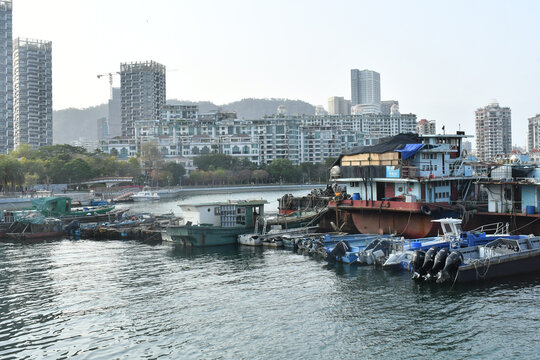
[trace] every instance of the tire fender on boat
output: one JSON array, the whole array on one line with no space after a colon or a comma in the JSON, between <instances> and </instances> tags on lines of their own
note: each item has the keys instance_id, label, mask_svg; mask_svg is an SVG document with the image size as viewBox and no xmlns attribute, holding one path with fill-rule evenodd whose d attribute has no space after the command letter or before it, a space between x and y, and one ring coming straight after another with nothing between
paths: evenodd
<instances>
[{"instance_id":1,"label":"tire fender on boat","mask_svg":"<svg viewBox=\"0 0 540 360\"><path fill-rule=\"evenodd\" d=\"M422 213L426 215L430 215L431 213L431 209L426 205L421 205L420 209L421 213Z\"/></svg>"}]
</instances>

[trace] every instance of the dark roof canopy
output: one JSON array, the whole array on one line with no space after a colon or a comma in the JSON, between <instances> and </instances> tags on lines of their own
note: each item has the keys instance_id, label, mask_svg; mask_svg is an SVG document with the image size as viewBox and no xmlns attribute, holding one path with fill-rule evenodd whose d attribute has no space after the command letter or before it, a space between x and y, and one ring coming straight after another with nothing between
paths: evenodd
<instances>
[{"instance_id":1,"label":"dark roof canopy","mask_svg":"<svg viewBox=\"0 0 540 360\"><path fill-rule=\"evenodd\" d=\"M364 153L383 153L393 151L400 149L407 144L419 144L423 143L422 139L417 134L413 133L403 133L395 136L382 138L379 141L376 145L366 146L361 146L355 147L343 153L343 155L354 155Z\"/></svg>"}]
</instances>

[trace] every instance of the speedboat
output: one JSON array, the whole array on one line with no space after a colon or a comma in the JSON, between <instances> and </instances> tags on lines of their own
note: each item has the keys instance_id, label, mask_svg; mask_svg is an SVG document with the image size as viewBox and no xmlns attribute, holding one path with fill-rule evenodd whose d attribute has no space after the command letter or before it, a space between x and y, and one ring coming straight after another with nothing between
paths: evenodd
<instances>
[{"instance_id":1,"label":"speedboat","mask_svg":"<svg viewBox=\"0 0 540 360\"><path fill-rule=\"evenodd\" d=\"M511 235L507 233L503 227L498 226L497 231L493 234L488 234L484 231L471 231L463 232L461 229L461 219L446 218L432 221L439 222L443 231L443 235L439 236L421 239L412 239L402 245L403 249L399 251L393 251L383 265L384 268L399 268L410 271L414 271L414 261L421 261L418 257L424 255L421 266L423 266L423 261L433 261L439 250L444 249L449 249L448 253L455 249L460 249L485 244L498 238L515 239L527 237L523 235ZM421 272L428 271L424 268Z\"/></svg>"},{"instance_id":2,"label":"speedboat","mask_svg":"<svg viewBox=\"0 0 540 360\"><path fill-rule=\"evenodd\" d=\"M531 235L516 239L512 239L498 238L486 244L454 251L448 256L442 269L436 275L436 279L437 283L451 282L469 282L496 278L540 271L540 237L535 237Z\"/></svg>"}]
</instances>

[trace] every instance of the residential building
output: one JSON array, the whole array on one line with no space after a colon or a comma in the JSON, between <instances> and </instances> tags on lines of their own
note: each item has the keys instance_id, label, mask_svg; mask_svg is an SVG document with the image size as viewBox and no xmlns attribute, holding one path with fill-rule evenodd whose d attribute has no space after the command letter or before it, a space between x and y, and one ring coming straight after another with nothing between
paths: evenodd
<instances>
[{"instance_id":1,"label":"residential building","mask_svg":"<svg viewBox=\"0 0 540 360\"><path fill-rule=\"evenodd\" d=\"M5 154L13 148L13 66L12 68L13 61L12 56L13 50L12 45L13 41L12 36L12 0L0 0L0 91L0 154Z\"/></svg>"},{"instance_id":2,"label":"residential building","mask_svg":"<svg viewBox=\"0 0 540 360\"><path fill-rule=\"evenodd\" d=\"M28 144L35 148L52 144L53 135L52 120L53 113L52 106L52 42L48 41L16 38L13 43L14 111L14 120L13 124L14 132L14 147L18 148L21 144Z\"/></svg>"},{"instance_id":3,"label":"residential building","mask_svg":"<svg viewBox=\"0 0 540 360\"><path fill-rule=\"evenodd\" d=\"M122 136L122 124L121 101L121 88L112 88L111 94L111 98L108 102L108 137Z\"/></svg>"},{"instance_id":4,"label":"residential building","mask_svg":"<svg viewBox=\"0 0 540 360\"><path fill-rule=\"evenodd\" d=\"M390 115L391 113L392 106L395 105L399 108L399 101L395 100L387 100L381 102L381 114L386 115Z\"/></svg>"},{"instance_id":5,"label":"residential building","mask_svg":"<svg viewBox=\"0 0 540 360\"><path fill-rule=\"evenodd\" d=\"M161 118L161 110L166 101L166 71L165 66L153 61L122 63L120 67L121 85L121 124L122 136L134 138L135 134L135 123L138 121L152 120L157 121Z\"/></svg>"},{"instance_id":6,"label":"residential building","mask_svg":"<svg viewBox=\"0 0 540 360\"><path fill-rule=\"evenodd\" d=\"M137 152L144 142L154 142L166 158L176 158L191 159L201 154L216 153L226 154L242 160L247 160L259 165L271 163L275 159L288 158L294 164L305 162L318 163L330 157L337 157L344 151L355 146L376 144L380 138L395 135L400 133L416 131L416 116L412 114L402 114L386 115L376 114L350 115L330 115L276 116L250 120L238 120L235 113L214 112L200 115L196 108L175 105L163 107L161 121L149 120L137 121L135 125L135 138L132 143L118 142L102 142L102 150L108 153L113 152L127 156L130 151Z\"/></svg>"},{"instance_id":7,"label":"residential building","mask_svg":"<svg viewBox=\"0 0 540 360\"><path fill-rule=\"evenodd\" d=\"M527 151L531 151L534 149L540 149L540 114L537 115L528 119L528 126L527 147Z\"/></svg>"},{"instance_id":8,"label":"residential building","mask_svg":"<svg viewBox=\"0 0 540 360\"><path fill-rule=\"evenodd\" d=\"M344 97L340 97L334 96L336 97L330 97L328 100L328 114L333 115L350 115L351 103L349 100L344 99Z\"/></svg>"},{"instance_id":9,"label":"residential building","mask_svg":"<svg viewBox=\"0 0 540 360\"><path fill-rule=\"evenodd\" d=\"M496 100L491 100L486 107L476 109L475 113L476 127L476 139L477 155L480 160L487 161L493 160L497 156L511 153L512 147L511 116L511 110L507 107L500 107Z\"/></svg>"},{"instance_id":10,"label":"residential building","mask_svg":"<svg viewBox=\"0 0 540 360\"><path fill-rule=\"evenodd\" d=\"M420 135L435 135L436 133L436 124L435 120L430 120L422 119L418 121L417 126L417 133Z\"/></svg>"},{"instance_id":11,"label":"residential building","mask_svg":"<svg viewBox=\"0 0 540 360\"><path fill-rule=\"evenodd\" d=\"M351 69L351 106L360 105L370 105L371 107L367 108L370 112L377 113L381 113L381 97L380 74L371 70L365 70Z\"/></svg>"}]
</instances>

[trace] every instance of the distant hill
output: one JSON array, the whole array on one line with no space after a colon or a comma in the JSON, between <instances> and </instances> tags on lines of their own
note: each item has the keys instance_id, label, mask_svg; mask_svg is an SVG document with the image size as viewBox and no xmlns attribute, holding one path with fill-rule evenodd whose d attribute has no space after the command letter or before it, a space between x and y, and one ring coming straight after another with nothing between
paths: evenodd
<instances>
[{"instance_id":1,"label":"distant hill","mask_svg":"<svg viewBox=\"0 0 540 360\"><path fill-rule=\"evenodd\" d=\"M286 107L288 114L293 115L313 115L315 112L315 107L308 103L300 100L278 99L258 99L250 98L222 105L217 105L211 102L205 101L199 102L176 100L178 99L168 100L167 103L172 104L183 104L190 105L192 104L199 105L199 112L204 113L213 110L220 109L224 111L233 111L237 113L237 117L241 119L258 119L270 115L276 114L278 106L283 105Z\"/></svg>"},{"instance_id":2,"label":"distant hill","mask_svg":"<svg viewBox=\"0 0 540 360\"><path fill-rule=\"evenodd\" d=\"M214 110L232 111L236 112L239 119L258 119L264 116L276 114L278 106L284 105L289 115L313 115L315 112L315 107L308 103L300 100L278 99L256 99L250 98L222 105L217 105L208 101L201 101L197 102L186 100L171 99L166 101L169 104L175 104L198 105L200 113L205 113ZM83 137L90 141L97 141L97 120L108 116L108 108L107 104L102 104L97 106L81 109L71 108L59 110L53 112L53 143L58 144L68 143L81 137Z\"/></svg>"},{"instance_id":3,"label":"distant hill","mask_svg":"<svg viewBox=\"0 0 540 360\"><path fill-rule=\"evenodd\" d=\"M86 138L88 140L93 141L97 140L97 119L109 116L108 115L108 108L107 104L104 104L96 106L82 109L71 108L59 110L53 112L53 144L65 144L82 137Z\"/></svg>"}]
</instances>

